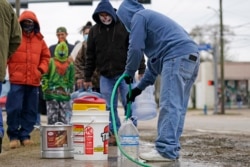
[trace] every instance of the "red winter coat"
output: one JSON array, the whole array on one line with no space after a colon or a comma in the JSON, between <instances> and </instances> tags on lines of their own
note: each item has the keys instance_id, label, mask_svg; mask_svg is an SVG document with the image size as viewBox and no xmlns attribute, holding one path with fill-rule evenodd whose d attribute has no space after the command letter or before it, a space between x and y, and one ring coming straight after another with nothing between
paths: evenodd
<instances>
[{"instance_id":1,"label":"red winter coat","mask_svg":"<svg viewBox=\"0 0 250 167\"><path fill-rule=\"evenodd\" d=\"M40 32L40 28L39 23L36 16L33 12L29 11L24 11L21 15L19 19L19 22L21 22L25 19L30 19L34 21L35 23L35 27L34 31L30 34L29 35L23 32L22 33L22 39L21 44L14 54L12 56L8 61L9 75L10 82L14 84L29 85L35 86L39 86L40 84L42 74L47 72L50 56L50 52L44 40L43 41L43 36Z\"/></svg>"}]
</instances>

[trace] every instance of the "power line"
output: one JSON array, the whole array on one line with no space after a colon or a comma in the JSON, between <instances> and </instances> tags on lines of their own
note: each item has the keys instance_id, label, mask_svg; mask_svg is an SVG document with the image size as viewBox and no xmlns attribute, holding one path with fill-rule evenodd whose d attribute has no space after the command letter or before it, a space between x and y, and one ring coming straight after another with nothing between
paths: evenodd
<instances>
[{"instance_id":1,"label":"power line","mask_svg":"<svg viewBox=\"0 0 250 167\"><path fill-rule=\"evenodd\" d=\"M250 22L247 22L249 23L245 23L240 25L235 26L231 26L231 28L241 28L247 26L245 25L250 25Z\"/></svg>"}]
</instances>

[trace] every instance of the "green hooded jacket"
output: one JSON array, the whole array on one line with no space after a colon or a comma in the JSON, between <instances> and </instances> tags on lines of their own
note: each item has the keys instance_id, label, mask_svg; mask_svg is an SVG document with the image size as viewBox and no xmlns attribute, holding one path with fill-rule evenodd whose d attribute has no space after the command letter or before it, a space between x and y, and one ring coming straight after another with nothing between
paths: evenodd
<instances>
[{"instance_id":1,"label":"green hooded jacket","mask_svg":"<svg viewBox=\"0 0 250 167\"><path fill-rule=\"evenodd\" d=\"M44 95L44 99L47 100L68 101L70 100L70 95L73 91L74 83L74 75L75 75L73 62L71 62L67 59L68 57L68 48L65 42L62 42L57 45L55 51L54 56L55 57L50 59L49 68L48 72L47 73L43 75L42 82L42 88ZM61 70L56 66L59 66L62 70L60 71L64 71L63 73L59 71Z\"/></svg>"}]
</instances>

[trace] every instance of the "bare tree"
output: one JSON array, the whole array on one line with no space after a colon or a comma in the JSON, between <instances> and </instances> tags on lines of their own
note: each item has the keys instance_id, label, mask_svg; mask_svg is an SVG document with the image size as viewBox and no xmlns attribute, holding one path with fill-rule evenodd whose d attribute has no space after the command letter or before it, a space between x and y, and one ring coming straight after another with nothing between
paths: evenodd
<instances>
[{"instance_id":1,"label":"bare tree","mask_svg":"<svg viewBox=\"0 0 250 167\"><path fill-rule=\"evenodd\" d=\"M210 44L212 47L217 46L218 46L218 50L220 49L219 40L219 31L220 29L219 24L215 24L213 25L209 25L197 26L192 29L190 33L190 36L199 44ZM224 51L225 59L226 61L230 61L230 56L229 52L230 48L230 42L229 37L235 35L233 31L231 30L229 26L225 25L224 26ZM210 53L204 53L205 56L203 56L202 61L206 61L207 60L212 58L207 56ZM219 63L219 60L218 61Z\"/></svg>"}]
</instances>

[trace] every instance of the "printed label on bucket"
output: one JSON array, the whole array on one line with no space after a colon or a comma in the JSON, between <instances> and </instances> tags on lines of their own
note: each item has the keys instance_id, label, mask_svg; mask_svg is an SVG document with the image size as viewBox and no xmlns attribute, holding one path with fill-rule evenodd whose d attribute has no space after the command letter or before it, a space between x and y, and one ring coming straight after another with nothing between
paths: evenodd
<instances>
[{"instance_id":1,"label":"printed label on bucket","mask_svg":"<svg viewBox=\"0 0 250 167\"><path fill-rule=\"evenodd\" d=\"M103 149L103 154L108 154L108 147L109 133L109 126L108 125L104 127L104 130L102 134L101 132L102 143L103 141L103 146L102 151Z\"/></svg>"},{"instance_id":2,"label":"printed label on bucket","mask_svg":"<svg viewBox=\"0 0 250 167\"><path fill-rule=\"evenodd\" d=\"M94 152L94 141L93 143L94 137L94 131L93 127L89 126L88 126L84 129L85 141L85 154L93 154Z\"/></svg>"},{"instance_id":3,"label":"printed label on bucket","mask_svg":"<svg viewBox=\"0 0 250 167\"><path fill-rule=\"evenodd\" d=\"M55 131L47 131L47 147L50 148L66 147L68 146L67 139L67 131L65 130L57 130Z\"/></svg>"},{"instance_id":4,"label":"printed label on bucket","mask_svg":"<svg viewBox=\"0 0 250 167\"><path fill-rule=\"evenodd\" d=\"M73 125L73 134L74 138L73 136L74 153L75 154L83 155L84 153L84 143L85 145L84 138L84 125Z\"/></svg>"}]
</instances>

